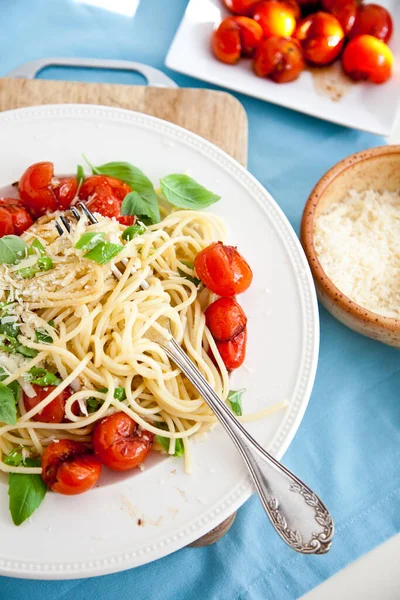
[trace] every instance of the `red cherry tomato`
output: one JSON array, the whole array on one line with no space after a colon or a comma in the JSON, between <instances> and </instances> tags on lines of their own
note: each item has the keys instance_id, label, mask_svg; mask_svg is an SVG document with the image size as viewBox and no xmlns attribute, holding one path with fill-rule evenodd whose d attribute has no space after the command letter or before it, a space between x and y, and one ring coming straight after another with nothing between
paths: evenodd
<instances>
[{"instance_id":1,"label":"red cherry tomato","mask_svg":"<svg viewBox=\"0 0 400 600\"><path fill-rule=\"evenodd\" d=\"M100 461L112 470L121 471L129 470L139 466L145 459L149 453L153 442L154 435L147 431L142 431L138 426L134 420L124 413L120 412L104 418L97 424L94 430L92 441L94 450Z\"/></svg>"},{"instance_id":2,"label":"red cherry tomato","mask_svg":"<svg viewBox=\"0 0 400 600\"><path fill-rule=\"evenodd\" d=\"M250 267L242 256L235 247L223 245L221 242L213 243L197 254L194 263L195 269L198 276L209 290L220 296L227 297L231 297L246 291L252 282L253 275Z\"/></svg>"},{"instance_id":3,"label":"red cherry tomato","mask_svg":"<svg viewBox=\"0 0 400 600\"><path fill-rule=\"evenodd\" d=\"M46 485L55 492L67 495L75 495L85 492L94 486L97 482L101 473L101 464L97 457L93 454L85 444L71 440L60 440L49 445L45 450L42 457L42 478Z\"/></svg>"},{"instance_id":4,"label":"red cherry tomato","mask_svg":"<svg viewBox=\"0 0 400 600\"><path fill-rule=\"evenodd\" d=\"M350 78L356 81L363 80L367 80L377 84L383 83L391 77L393 61L393 54L387 45L377 38L370 35L361 35L349 41L344 51L342 58L342 65L345 72Z\"/></svg>"},{"instance_id":5,"label":"red cherry tomato","mask_svg":"<svg viewBox=\"0 0 400 600\"><path fill-rule=\"evenodd\" d=\"M355 22L357 10L357 0L322 0L322 8L330 13L337 18L342 27L345 34L348 34L353 27Z\"/></svg>"},{"instance_id":6,"label":"red cherry tomato","mask_svg":"<svg viewBox=\"0 0 400 600\"><path fill-rule=\"evenodd\" d=\"M106 217L110 218L115 217L121 224L128 225L134 224L135 220L135 216L121 216L121 206L124 198L131 190L125 183L115 178L101 175L94 175L87 178L83 183L79 191L79 198L87 203L88 208L93 212L96 212Z\"/></svg>"},{"instance_id":7,"label":"red cherry tomato","mask_svg":"<svg viewBox=\"0 0 400 600\"><path fill-rule=\"evenodd\" d=\"M247 321L246 315L240 305L232 298L220 298L209 305L205 312L206 322L214 338L219 341L228 341L240 333L245 328Z\"/></svg>"},{"instance_id":8,"label":"red cherry tomato","mask_svg":"<svg viewBox=\"0 0 400 600\"><path fill-rule=\"evenodd\" d=\"M262 28L265 37L278 36L289 37L294 33L296 26L296 15L300 16L292 4L283 0L265 0L256 5L252 13L253 18Z\"/></svg>"},{"instance_id":9,"label":"red cherry tomato","mask_svg":"<svg viewBox=\"0 0 400 600\"><path fill-rule=\"evenodd\" d=\"M296 79L304 68L305 65L301 48L297 40L283 37L273 36L261 42L257 48L253 64L253 68L256 74L261 77L268 77L278 83L284 83L292 81Z\"/></svg>"},{"instance_id":10,"label":"red cherry tomato","mask_svg":"<svg viewBox=\"0 0 400 600\"><path fill-rule=\"evenodd\" d=\"M33 217L37 218L48 212L52 212L59 209L62 210L68 208L75 195L77 188L77 182L75 178L66 178L60 180L54 177L54 165L50 162L42 162L31 165L24 173L19 182L19 190L20 196L26 208Z\"/></svg>"},{"instance_id":11,"label":"red cherry tomato","mask_svg":"<svg viewBox=\"0 0 400 600\"><path fill-rule=\"evenodd\" d=\"M247 333L246 327L244 330L232 339L228 341L221 341L223 342L216 341L216 344L222 359L226 367L229 371L239 368L244 362L246 353Z\"/></svg>"},{"instance_id":12,"label":"red cherry tomato","mask_svg":"<svg viewBox=\"0 0 400 600\"><path fill-rule=\"evenodd\" d=\"M0 237L7 235L20 235L31 226L33 222L31 217L27 211L22 205L20 200L13 198L2 198L0 201Z\"/></svg>"},{"instance_id":13,"label":"red cherry tomato","mask_svg":"<svg viewBox=\"0 0 400 600\"><path fill-rule=\"evenodd\" d=\"M35 421L47 423L62 423L65 419L65 403L72 393L70 389L66 388L58 395L40 412L31 418ZM44 387L34 384L33 387L36 395L33 397L29 397L24 391L23 396L25 409L27 412L38 405L43 400L55 389L55 386L48 386Z\"/></svg>"},{"instance_id":14,"label":"red cherry tomato","mask_svg":"<svg viewBox=\"0 0 400 600\"><path fill-rule=\"evenodd\" d=\"M226 7L233 13L239 15L243 15L247 16L250 15L252 9L260 0L223 0Z\"/></svg>"},{"instance_id":15,"label":"red cherry tomato","mask_svg":"<svg viewBox=\"0 0 400 600\"><path fill-rule=\"evenodd\" d=\"M245 16L231 17L235 20L239 27L240 40L241 46L241 56L248 57L252 57L257 47L257 46L263 37L263 31L260 25L250 18Z\"/></svg>"},{"instance_id":16,"label":"red cherry tomato","mask_svg":"<svg viewBox=\"0 0 400 600\"><path fill-rule=\"evenodd\" d=\"M351 31L350 38L365 34L373 36L387 43L391 37L393 29L393 23L390 13L382 6L375 4L358 5L354 26Z\"/></svg>"},{"instance_id":17,"label":"red cherry tomato","mask_svg":"<svg viewBox=\"0 0 400 600\"><path fill-rule=\"evenodd\" d=\"M227 64L234 64L239 61L241 54L241 50L240 29L238 23L232 18L225 18L220 24L217 29L213 32L211 40L211 46L213 53L218 60Z\"/></svg>"},{"instance_id":18,"label":"red cherry tomato","mask_svg":"<svg viewBox=\"0 0 400 600\"><path fill-rule=\"evenodd\" d=\"M344 42L344 33L339 21L332 15L321 11L310 15L302 20L299 24L296 32L296 36L302 46L305 58L310 62L317 65L327 65L334 61L341 52Z\"/></svg>"}]
</instances>

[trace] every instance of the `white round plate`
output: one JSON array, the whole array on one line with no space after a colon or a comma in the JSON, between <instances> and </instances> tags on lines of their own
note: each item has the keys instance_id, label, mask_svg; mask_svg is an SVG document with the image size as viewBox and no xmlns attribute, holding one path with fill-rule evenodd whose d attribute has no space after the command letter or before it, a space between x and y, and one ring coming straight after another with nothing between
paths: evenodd
<instances>
[{"instance_id":1,"label":"white round plate","mask_svg":"<svg viewBox=\"0 0 400 600\"><path fill-rule=\"evenodd\" d=\"M229 243L236 244L254 270L253 286L240 299L248 316L248 354L245 365L232 375L231 389L247 388L243 399L244 413L251 413L283 400L288 400L288 407L268 418L248 424L248 429L262 445L279 458L283 455L301 422L312 388L317 362L319 334L317 303L309 268L295 233L272 197L244 168L217 147L184 129L149 116L120 109L85 105L54 105L15 110L0 113L0 161L1 165L0 188L18 179L27 166L38 161L49 160L55 163L56 173L74 172L83 151L95 165L117 160L128 161L140 167L156 185L163 175L188 172L203 185L221 195L222 200L210 209L225 219L229 228ZM100 487L81 496L69 497L48 493L42 505L29 521L18 527L13 526L8 510L7 483L0 479L0 575L45 579L89 577L118 571L150 562L185 546L215 527L245 502L253 490L240 456L223 430L218 426L205 439L193 445L193 474L185 475L181 459L152 457L143 472L105 478Z\"/></svg>"}]
</instances>

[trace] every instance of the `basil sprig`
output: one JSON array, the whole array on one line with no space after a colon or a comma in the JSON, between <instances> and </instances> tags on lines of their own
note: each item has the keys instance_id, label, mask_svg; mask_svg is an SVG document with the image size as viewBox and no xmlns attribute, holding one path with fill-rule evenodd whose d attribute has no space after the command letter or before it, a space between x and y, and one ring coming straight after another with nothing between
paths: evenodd
<instances>
[{"instance_id":1,"label":"basil sprig","mask_svg":"<svg viewBox=\"0 0 400 600\"><path fill-rule=\"evenodd\" d=\"M43 500L46 493L47 489L40 475L33 474L13 473L9 473L9 486L8 490L9 498L9 507L13 523L18 526L28 519L39 506ZM13 466L40 467L40 459L23 458L21 449L16 449L3 459L7 465Z\"/></svg>"},{"instance_id":2,"label":"basil sprig","mask_svg":"<svg viewBox=\"0 0 400 600\"><path fill-rule=\"evenodd\" d=\"M156 193L153 185L149 178L137 167L127 162L112 162L98 166L94 166L84 157L91 168L93 173L110 176L119 179L125 183L131 188L132 192L125 197L121 209L121 215L135 215L145 222L156 223L160 222L160 215Z\"/></svg>"},{"instance_id":3,"label":"basil sprig","mask_svg":"<svg viewBox=\"0 0 400 600\"><path fill-rule=\"evenodd\" d=\"M233 390L229 391L228 396L228 400L231 406L233 412L238 416L242 416L242 403L241 401L243 393L247 390L243 389L240 389L242 390L235 391Z\"/></svg>"},{"instance_id":4,"label":"basil sprig","mask_svg":"<svg viewBox=\"0 0 400 600\"><path fill-rule=\"evenodd\" d=\"M26 244L20 237L13 235L7 235L0 238L0 264L8 264L10 265L15 264L26 257L27 252L28 248Z\"/></svg>"},{"instance_id":5,"label":"basil sprig","mask_svg":"<svg viewBox=\"0 0 400 600\"><path fill-rule=\"evenodd\" d=\"M171 174L161 179L160 184L162 192L170 204L179 208L196 210L208 207L218 201L220 197L202 186L189 176L184 174Z\"/></svg>"}]
</instances>

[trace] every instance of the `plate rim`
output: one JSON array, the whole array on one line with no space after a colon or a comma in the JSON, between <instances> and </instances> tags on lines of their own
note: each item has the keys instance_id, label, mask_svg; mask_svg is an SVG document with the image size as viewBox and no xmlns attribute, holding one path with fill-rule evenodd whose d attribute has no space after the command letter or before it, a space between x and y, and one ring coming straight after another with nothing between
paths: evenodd
<instances>
[{"instance_id":1,"label":"plate rim","mask_svg":"<svg viewBox=\"0 0 400 600\"><path fill-rule=\"evenodd\" d=\"M282 210L271 195L251 173L226 152L207 140L185 128L150 115L121 108L87 104L50 104L8 110L0 113L0 129L3 122L21 121L40 118L46 119L59 118L103 117L109 120L125 121L171 137L190 146L205 156L212 159L238 180L245 181L252 191L253 198L266 214L274 214L273 223L291 260L292 266L298 266L299 270L294 273L303 309L303 313L306 317L302 356L297 375L296 388L291 406L269 444L268 448L277 458L281 458L293 439L302 420L310 398L317 369L319 345L319 319L316 293L309 265L296 233ZM173 536L153 543L140 553L133 551L116 556L76 563L56 563L24 562L0 559L0 575L34 579L68 579L89 577L117 572L151 562L186 546L219 524L242 505L255 491L248 475L231 492L229 497L208 513L206 518L198 517L196 522L190 522Z\"/></svg>"}]
</instances>

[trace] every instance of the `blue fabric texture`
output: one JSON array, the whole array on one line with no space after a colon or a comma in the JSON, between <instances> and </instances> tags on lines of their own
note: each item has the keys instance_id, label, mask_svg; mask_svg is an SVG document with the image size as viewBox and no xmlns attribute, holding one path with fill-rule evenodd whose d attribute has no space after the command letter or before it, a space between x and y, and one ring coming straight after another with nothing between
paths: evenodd
<instances>
[{"instance_id":1,"label":"blue fabric texture","mask_svg":"<svg viewBox=\"0 0 400 600\"><path fill-rule=\"evenodd\" d=\"M400 459L399 437L400 415L398 352L346 329L321 308L321 344L319 365L314 390L303 422L284 460L287 464L321 494L335 517L337 532L329 555L318 557L301 556L288 549L272 531L257 498L253 496L241 509L231 530L218 544L202 549L185 549L154 563L122 573L93 579L56 582L38 582L4 578L0 579L0 598L12 600L35 600L139 598L143 600L294 600L372 548L400 531L400 476L398 466ZM214 87L164 69L164 59L188 1L141 0L134 16L120 15L111 8L122 3L109 0L110 11L73 0L14 0L0 4L3 50L0 55L0 76L28 60L52 56L72 56L127 59L144 62L164 70L181 86ZM324 122L248 97L236 95L245 107L249 120L249 169L272 194L298 232L303 206L314 184L325 171L340 159L354 152L384 143L380 138ZM135 83L130 74L73 72L73 79ZM51 78L72 78L65 70L51 71L40 76Z\"/></svg>"}]
</instances>

